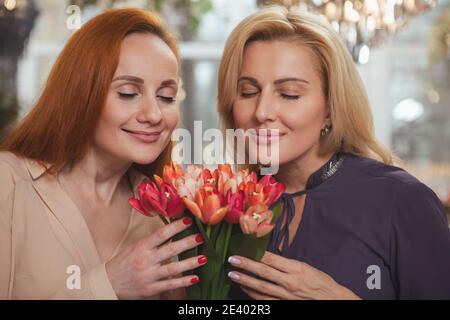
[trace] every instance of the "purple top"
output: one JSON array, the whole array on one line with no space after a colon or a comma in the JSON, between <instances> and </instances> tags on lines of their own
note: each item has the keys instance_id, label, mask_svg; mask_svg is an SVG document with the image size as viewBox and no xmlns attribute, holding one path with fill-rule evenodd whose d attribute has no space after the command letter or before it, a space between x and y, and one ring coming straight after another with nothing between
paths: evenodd
<instances>
[{"instance_id":1,"label":"purple top","mask_svg":"<svg viewBox=\"0 0 450 320\"><path fill-rule=\"evenodd\" d=\"M298 193L306 193L306 197L303 215L298 229L290 246L284 245L282 253L277 250L288 230L279 228L284 214L289 215L289 206L293 205L288 194L283 195L282 199L285 203L285 210L278 220L268 247L269 251L304 262L330 275L335 281L351 290L363 299L450 299L450 231L444 211L443 205L432 190L402 169L384 164L371 159L345 154L337 154L327 163L309 178L306 190Z\"/></svg>"}]
</instances>

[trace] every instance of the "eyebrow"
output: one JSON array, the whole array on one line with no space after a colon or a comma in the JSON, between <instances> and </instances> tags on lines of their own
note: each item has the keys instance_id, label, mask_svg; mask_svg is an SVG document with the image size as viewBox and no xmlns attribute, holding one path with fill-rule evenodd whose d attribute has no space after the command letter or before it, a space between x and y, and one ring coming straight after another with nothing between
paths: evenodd
<instances>
[{"instance_id":1,"label":"eyebrow","mask_svg":"<svg viewBox=\"0 0 450 320\"><path fill-rule=\"evenodd\" d=\"M114 78L112 82L123 80L133 82L140 84L143 84L144 82L144 80L140 78L132 76L126 75L122 75L124 76L119 76L115 78Z\"/></svg>"},{"instance_id":2,"label":"eyebrow","mask_svg":"<svg viewBox=\"0 0 450 320\"><path fill-rule=\"evenodd\" d=\"M166 80L161 83L161 87L171 86L174 87L178 87L178 85L177 81L173 79L168 79L170 80Z\"/></svg>"},{"instance_id":3,"label":"eyebrow","mask_svg":"<svg viewBox=\"0 0 450 320\"><path fill-rule=\"evenodd\" d=\"M124 76L119 76L115 78L114 78L112 82L119 81L123 80L133 82L139 84L144 84L144 80L138 77L127 75L122 75ZM170 86L172 86L177 87L178 85L177 81L173 79L168 79L170 80L166 80L161 83L161 87Z\"/></svg>"},{"instance_id":4,"label":"eyebrow","mask_svg":"<svg viewBox=\"0 0 450 320\"><path fill-rule=\"evenodd\" d=\"M278 85L286 82L290 82L292 81L299 82L307 84L309 84L310 83L306 80L300 78L290 77L288 78L284 78L274 81L274 84ZM240 79L239 77L238 83L242 81L248 81L252 83L253 85L258 86L259 86L258 82L255 78L249 77L241 77Z\"/></svg>"},{"instance_id":5,"label":"eyebrow","mask_svg":"<svg viewBox=\"0 0 450 320\"><path fill-rule=\"evenodd\" d=\"M295 82L299 82L307 84L309 84L310 83L306 80L299 78L289 77L291 78L285 78L274 81L274 84L281 84L287 82L293 81Z\"/></svg>"}]
</instances>

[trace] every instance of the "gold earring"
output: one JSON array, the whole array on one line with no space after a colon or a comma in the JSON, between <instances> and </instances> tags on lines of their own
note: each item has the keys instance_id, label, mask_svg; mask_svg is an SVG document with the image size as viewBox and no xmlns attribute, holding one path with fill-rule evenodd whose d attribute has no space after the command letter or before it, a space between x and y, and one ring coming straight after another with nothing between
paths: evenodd
<instances>
[{"instance_id":1,"label":"gold earring","mask_svg":"<svg viewBox=\"0 0 450 320\"><path fill-rule=\"evenodd\" d=\"M321 130L321 136L324 137L328 135L330 131L330 129L328 126L326 127L325 128Z\"/></svg>"}]
</instances>

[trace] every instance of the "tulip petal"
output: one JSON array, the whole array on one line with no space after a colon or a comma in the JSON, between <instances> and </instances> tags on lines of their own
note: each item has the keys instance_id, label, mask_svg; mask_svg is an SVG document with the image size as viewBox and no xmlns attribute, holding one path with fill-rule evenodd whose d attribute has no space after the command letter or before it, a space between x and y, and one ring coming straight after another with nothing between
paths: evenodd
<instances>
[{"instance_id":1,"label":"tulip petal","mask_svg":"<svg viewBox=\"0 0 450 320\"><path fill-rule=\"evenodd\" d=\"M222 220L225 216L227 214L228 208L224 207L220 209L213 214L208 222L208 224L213 225L217 224L222 221Z\"/></svg>"},{"instance_id":2,"label":"tulip petal","mask_svg":"<svg viewBox=\"0 0 450 320\"><path fill-rule=\"evenodd\" d=\"M206 197L202 210L205 221L210 221L211 217L220 209L221 209L221 204L219 196L216 194L210 194L210 195Z\"/></svg>"},{"instance_id":3,"label":"tulip petal","mask_svg":"<svg viewBox=\"0 0 450 320\"><path fill-rule=\"evenodd\" d=\"M245 213L242 211L234 209L229 209L224 219L225 221L231 224L238 224L240 220L240 217Z\"/></svg>"},{"instance_id":4,"label":"tulip petal","mask_svg":"<svg viewBox=\"0 0 450 320\"><path fill-rule=\"evenodd\" d=\"M257 228L257 221L251 217L247 215L243 215L240 217L240 221L239 221L241 229L242 230L244 234L254 234Z\"/></svg>"},{"instance_id":5,"label":"tulip petal","mask_svg":"<svg viewBox=\"0 0 450 320\"><path fill-rule=\"evenodd\" d=\"M257 228L256 233L256 237L258 238L262 237L266 235L272 231L274 227L274 224L265 223L261 223Z\"/></svg>"},{"instance_id":6,"label":"tulip petal","mask_svg":"<svg viewBox=\"0 0 450 320\"><path fill-rule=\"evenodd\" d=\"M198 218L204 223L206 221L204 221L202 213L197 203L187 198L183 198L183 201L186 207L192 214Z\"/></svg>"},{"instance_id":7,"label":"tulip petal","mask_svg":"<svg viewBox=\"0 0 450 320\"><path fill-rule=\"evenodd\" d=\"M155 181L159 187L162 185L163 181L163 179L157 175L155 175L153 176Z\"/></svg>"},{"instance_id":8,"label":"tulip petal","mask_svg":"<svg viewBox=\"0 0 450 320\"><path fill-rule=\"evenodd\" d=\"M130 198L128 201L128 202L132 208L133 208L142 214L146 216L150 216L150 213L145 210L142 206L139 200L135 198Z\"/></svg>"}]
</instances>

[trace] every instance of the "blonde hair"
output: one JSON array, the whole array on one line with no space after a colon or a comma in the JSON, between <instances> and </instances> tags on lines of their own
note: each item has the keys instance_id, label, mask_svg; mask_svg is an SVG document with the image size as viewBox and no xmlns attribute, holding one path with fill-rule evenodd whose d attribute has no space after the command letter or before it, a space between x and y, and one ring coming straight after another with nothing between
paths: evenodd
<instances>
[{"instance_id":1,"label":"blonde hair","mask_svg":"<svg viewBox=\"0 0 450 320\"><path fill-rule=\"evenodd\" d=\"M237 84L245 48L248 43L255 41L294 41L303 45L310 49L317 63L316 67L322 80L323 89L331 117L332 129L329 134L321 139L321 153L326 154L332 152L341 151L360 156L368 157L387 164L392 164L394 160L393 154L377 140L374 134L372 114L366 92L349 52L338 35L326 21L320 17L312 14L282 7L276 6L263 9L245 19L233 30L226 43L220 65L218 81L218 109L223 130L235 128L232 110L237 91Z\"/></svg>"}]
</instances>

